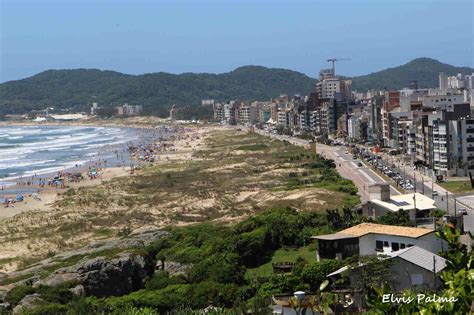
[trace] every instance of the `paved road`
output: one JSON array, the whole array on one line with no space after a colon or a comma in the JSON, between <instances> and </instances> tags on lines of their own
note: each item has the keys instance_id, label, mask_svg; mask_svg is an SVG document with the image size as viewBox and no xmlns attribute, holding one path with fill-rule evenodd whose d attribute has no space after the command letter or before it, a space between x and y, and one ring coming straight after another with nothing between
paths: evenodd
<instances>
[{"instance_id":1,"label":"paved road","mask_svg":"<svg viewBox=\"0 0 474 315\"><path fill-rule=\"evenodd\" d=\"M455 209L466 208L468 212L464 219L465 230L474 233L474 195L470 196L460 196L455 205L455 200L458 196L450 194L446 195L447 191L432 181L429 177L425 176L417 171L414 171L412 167L404 166L394 162L392 157L382 156L382 164L390 167L395 170L414 183L417 192L421 193L427 196L432 197L433 190L437 192L439 196L434 196L435 203L438 208L447 211L449 214L454 215ZM358 167L357 164L360 160L356 159L352 159L352 154L345 154L348 148L339 146L328 146L323 144L317 143L316 148L317 153L334 160L337 168L341 176L354 182L358 190L362 203L366 202L369 198L368 187L372 184L380 182L385 182L386 180L378 175L372 168L365 165ZM288 141L296 145L309 146L309 141L282 135L273 134L257 129L256 132L276 139ZM391 180L391 194L401 194L395 187L396 183ZM416 190L411 190L406 193L414 192Z\"/></svg>"},{"instance_id":2,"label":"paved road","mask_svg":"<svg viewBox=\"0 0 474 315\"><path fill-rule=\"evenodd\" d=\"M414 170L412 166L402 165L396 162L394 163L392 158L382 154L382 159L385 164L401 174L404 174L405 178L411 180L416 188L415 191L423 194L434 199L436 206L451 215L455 215L460 208L466 209L468 214L463 217L465 230L474 233L474 194L452 194L437 184L429 177L416 170ZM438 196L432 196L433 191L437 192Z\"/></svg>"},{"instance_id":3,"label":"paved road","mask_svg":"<svg viewBox=\"0 0 474 315\"><path fill-rule=\"evenodd\" d=\"M368 186L375 183L385 182L385 180L372 170L364 165L361 167L356 166L360 160L352 159L352 154L345 154L346 149L345 147L329 146L323 144L317 143L316 148L317 153L335 161L336 168L342 177L351 180L355 184L358 189L358 193L361 197L361 201L364 203L369 199ZM274 139L285 140L296 145L305 146L309 146L309 141L302 139L281 135L272 134L261 130L256 130L256 132L266 136L269 136ZM391 194L399 194L399 192L391 185Z\"/></svg>"}]
</instances>

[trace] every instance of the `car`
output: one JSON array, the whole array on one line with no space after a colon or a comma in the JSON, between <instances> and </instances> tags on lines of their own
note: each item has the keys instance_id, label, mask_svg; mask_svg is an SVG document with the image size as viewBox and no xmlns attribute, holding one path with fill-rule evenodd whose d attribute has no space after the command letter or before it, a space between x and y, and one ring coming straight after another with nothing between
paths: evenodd
<instances>
[{"instance_id":1,"label":"car","mask_svg":"<svg viewBox=\"0 0 474 315\"><path fill-rule=\"evenodd\" d=\"M437 196L440 194L436 191L433 191L432 193L432 197Z\"/></svg>"},{"instance_id":2,"label":"car","mask_svg":"<svg viewBox=\"0 0 474 315\"><path fill-rule=\"evenodd\" d=\"M462 208L458 210L458 213L461 215L467 215L468 214L466 209L464 208Z\"/></svg>"},{"instance_id":3,"label":"car","mask_svg":"<svg viewBox=\"0 0 474 315\"><path fill-rule=\"evenodd\" d=\"M362 167L364 165L360 162L359 161L357 165L359 166L357 167Z\"/></svg>"},{"instance_id":4,"label":"car","mask_svg":"<svg viewBox=\"0 0 474 315\"><path fill-rule=\"evenodd\" d=\"M349 154L349 152L347 151L344 152L345 154Z\"/></svg>"},{"instance_id":5,"label":"car","mask_svg":"<svg viewBox=\"0 0 474 315\"><path fill-rule=\"evenodd\" d=\"M352 159L357 159L357 157L358 156L354 155L353 154Z\"/></svg>"}]
</instances>

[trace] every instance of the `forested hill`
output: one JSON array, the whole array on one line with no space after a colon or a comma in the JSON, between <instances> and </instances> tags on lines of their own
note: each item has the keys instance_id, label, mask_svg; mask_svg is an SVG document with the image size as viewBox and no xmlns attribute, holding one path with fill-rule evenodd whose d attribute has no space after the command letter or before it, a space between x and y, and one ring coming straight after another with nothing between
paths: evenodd
<instances>
[{"instance_id":1,"label":"forested hill","mask_svg":"<svg viewBox=\"0 0 474 315\"><path fill-rule=\"evenodd\" d=\"M101 105L115 106L125 103L144 105L144 114L167 115L172 104L176 104L180 107L187 105L186 113L200 116L202 108L198 106L202 99L213 99L224 101L232 99L255 100L266 100L284 94L293 95L298 93L306 95L314 90L315 80L301 73L289 70L268 68L259 66L244 66L230 72L219 74L195 73L171 74L162 72L140 75L128 75L112 71L103 71L95 69L49 70L25 79L0 84L0 113L25 113L32 109L40 109L49 106L60 108L72 107L78 110L86 110L94 100ZM466 67L456 67L428 58L418 58L400 66L353 78L353 89L364 91L370 89L399 89L408 86L410 80L417 80L420 88L438 86L438 72L444 72L449 75L474 73L474 69Z\"/></svg>"},{"instance_id":2,"label":"forested hill","mask_svg":"<svg viewBox=\"0 0 474 315\"><path fill-rule=\"evenodd\" d=\"M128 75L111 71L102 71L94 69L60 70L49 70L22 80L6 82L0 85L0 109L6 113L15 112L20 113L36 108L43 108L47 105L59 108L74 107L78 109L83 109L94 101L102 105L111 105L116 106L126 102L133 104L140 104L144 106L145 112L166 115L172 104L185 105L198 105L204 99L228 100L233 99L258 100L266 100L284 94L292 95L297 94L305 94L314 89L315 80L299 72L281 69L273 69L257 66L245 66L224 74L188 73L176 75L162 72L142 75Z\"/></svg>"},{"instance_id":3,"label":"forested hill","mask_svg":"<svg viewBox=\"0 0 474 315\"><path fill-rule=\"evenodd\" d=\"M353 82L353 89L360 91L365 91L369 89L379 89L381 90L385 88L392 89L400 89L408 86L411 80L417 80L419 88L438 87L438 76L441 71L448 75L455 75L459 73L466 74L470 74L474 73L474 69L467 67L458 67L443 63L430 58L417 58L403 65L362 76L352 78Z\"/></svg>"}]
</instances>

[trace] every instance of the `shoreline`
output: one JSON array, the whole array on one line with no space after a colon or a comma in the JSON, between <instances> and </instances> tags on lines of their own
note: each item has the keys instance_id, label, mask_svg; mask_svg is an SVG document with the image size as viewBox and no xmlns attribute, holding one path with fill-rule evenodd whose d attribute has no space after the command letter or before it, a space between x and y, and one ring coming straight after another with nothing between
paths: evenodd
<instances>
[{"instance_id":1,"label":"shoreline","mask_svg":"<svg viewBox=\"0 0 474 315\"><path fill-rule=\"evenodd\" d=\"M25 212L38 210L43 211L52 210L54 203L61 199L61 195L70 189L99 185L116 177L129 176L133 176L135 170L147 165L156 165L174 160L181 160L187 155L183 151L185 144L183 141L188 141L189 134L200 133L197 128L174 126L171 131L162 130L148 139L144 136L138 133L136 140L147 140L139 144L135 147L141 148L134 152L130 152L126 159L126 163L117 160L113 162L105 164L100 164L101 159L94 161L95 160L73 167L65 168L61 171L46 174L42 174L36 178L37 180L41 178L48 183L55 174L64 174L64 184L59 186L46 184L39 186L38 184L26 185L24 184L20 185L18 179L15 180L15 184L0 190L0 221ZM79 173L83 174L83 179L79 181L71 181L65 174ZM24 198L22 201L6 202L7 199L14 200L18 192L23 190L26 193L20 193ZM96 168L98 174L91 179L88 175L91 168ZM147 154L148 149L155 148L151 158L140 154ZM112 154L117 147L113 146L104 150ZM124 128L143 129L143 125L139 127L121 126ZM24 181L32 176L23 177ZM148 129L160 129L155 127L149 127ZM179 155L183 157L175 158Z\"/></svg>"}]
</instances>

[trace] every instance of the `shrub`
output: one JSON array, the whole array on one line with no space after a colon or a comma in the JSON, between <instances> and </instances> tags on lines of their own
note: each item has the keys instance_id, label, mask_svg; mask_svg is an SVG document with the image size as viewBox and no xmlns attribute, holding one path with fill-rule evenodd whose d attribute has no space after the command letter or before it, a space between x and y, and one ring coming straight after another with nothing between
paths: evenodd
<instances>
[{"instance_id":1,"label":"shrub","mask_svg":"<svg viewBox=\"0 0 474 315\"><path fill-rule=\"evenodd\" d=\"M12 305L16 305L27 295L29 295L35 293L35 289L31 286L21 285L22 286L17 286L11 289L8 293L5 300Z\"/></svg>"},{"instance_id":2,"label":"shrub","mask_svg":"<svg viewBox=\"0 0 474 315\"><path fill-rule=\"evenodd\" d=\"M153 277L146 283L145 288L148 290L159 290L164 288L170 285L177 284L181 284L185 283L184 279L182 279L178 277L169 277L168 273L164 271L160 271L160 272L155 273Z\"/></svg>"},{"instance_id":3,"label":"shrub","mask_svg":"<svg viewBox=\"0 0 474 315\"><path fill-rule=\"evenodd\" d=\"M326 278L328 274L342 267L342 262L335 260L322 260L324 261L311 263L304 266L301 275L302 280L310 285L311 289L313 290L319 286Z\"/></svg>"},{"instance_id":4,"label":"shrub","mask_svg":"<svg viewBox=\"0 0 474 315\"><path fill-rule=\"evenodd\" d=\"M30 315L62 315L67 314L68 310L68 306L60 304L54 303L50 303L52 304L48 304L40 305L30 310L23 313L23 314Z\"/></svg>"}]
</instances>

